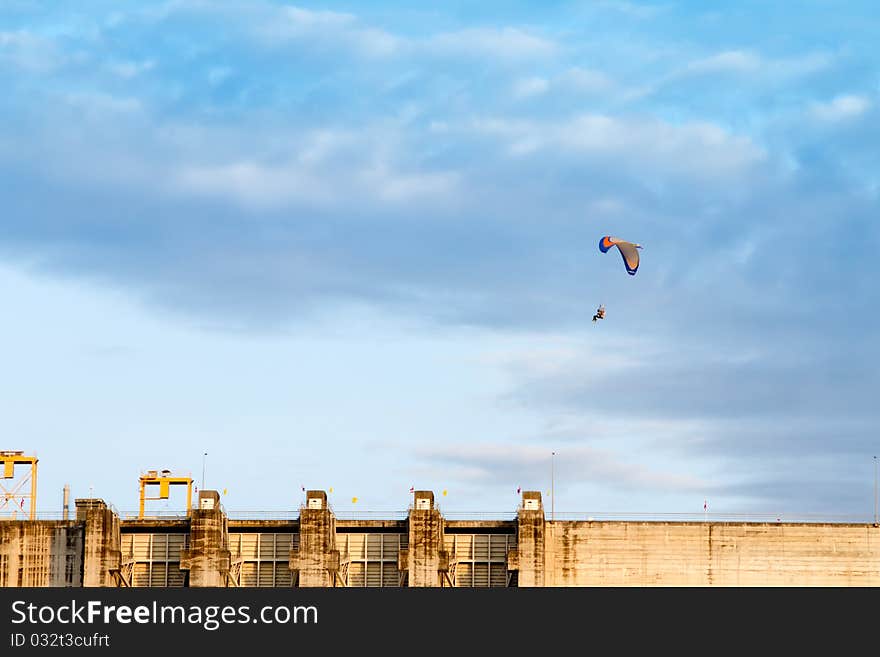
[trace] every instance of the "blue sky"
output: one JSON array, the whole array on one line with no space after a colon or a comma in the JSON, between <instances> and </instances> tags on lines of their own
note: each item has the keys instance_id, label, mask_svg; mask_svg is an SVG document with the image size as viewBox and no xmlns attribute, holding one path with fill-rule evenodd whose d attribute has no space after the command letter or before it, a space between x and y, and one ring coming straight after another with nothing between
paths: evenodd
<instances>
[{"instance_id":1,"label":"blue sky","mask_svg":"<svg viewBox=\"0 0 880 657\"><path fill-rule=\"evenodd\" d=\"M411 487L434 490L445 513L514 512L518 487L551 492L559 513L701 513L706 499L711 512L872 518L877 429L880 131L879 17L871 2L672 2L290 3L261 1L78 2L74 5L11 0L0 11L0 357L0 446L39 456L38 510L57 512L65 482L75 497L101 496L124 513L136 511L139 473L163 467L201 479L204 451L207 487L228 491L222 500L229 512L298 509L303 487L327 489L338 512L405 510ZM598 252L602 234L642 243L640 270L628 277L616 252ZM600 302L608 308L605 321L589 321ZM176 496L156 511L181 506Z\"/></svg>"}]
</instances>

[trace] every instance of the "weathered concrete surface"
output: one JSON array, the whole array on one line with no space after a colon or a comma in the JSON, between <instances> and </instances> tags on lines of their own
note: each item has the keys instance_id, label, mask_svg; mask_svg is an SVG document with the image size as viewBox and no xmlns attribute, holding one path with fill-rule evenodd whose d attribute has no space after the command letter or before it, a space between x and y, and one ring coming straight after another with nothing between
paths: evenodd
<instances>
[{"instance_id":1,"label":"weathered concrete surface","mask_svg":"<svg viewBox=\"0 0 880 657\"><path fill-rule=\"evenodd\" d=\"M263 519L259 520L249 519L230 519L228 521L228 528L230 532L234 531L251 530L263 530L268 532L295 533L299 532L299 524L298 520L283 520Z\"/></svg>"},{"instance_id":2,"label":"weathered concrete surface","mask_svg":"<svg viewBox=\"0 0 880 657\"><path fill-rule=\"evenodd\" d=\"M433 507L433 493L429 491L415 491L415 506L409 511L409 520L408 551L406 564L408 587L437 587L445 584L441 573L448 569L449 557L444 550L444 531L443 518L439 511Z\"/></svg>"},{"instance_id":3,"label":"weathered concrete surface","mask_svg":"<svg viewBox=\"0 0 880 657\"><path fill-rule=\"evenodd\" d=\"M83 549L83 524L65 521L2 521L0 525L0 587L77 587L82 585L83 567L82 559Z\"/></svg>"},{"instance_id":4,"label":"weathered concrete surface","mask_svg":"<svg viewBox=\"0 0 880 657\"><path fill-rule=\"evenodd\" d=\"M357 529L361 528L375 530L379 529L396 530L402 533L406 533L408 528L408 524L406 520L391 520L371 519L367 520L355 519L336 519L336 526L338 531L348 529Z\"/></svg>"},{"instance_id":5,"label":"weathered concrete surface","mask_svg":"<svg viewBox=\"0 0 880 657\"><path fill-rule=\"evenodd\" d=\"M120 520L120 530L124 533L148 533L160 531L189 531L189 517L186 518L173 518L169 519L157 518L148 518L140 519L136 518Z\"/></svg>"},{"instance_id":6,"label":"weathered concrete surface","mask_svg":"<svg viewBox=\"0 0 880 657\"><path fill-rule=\"evenodd\" d=\"M190 512L190 548L181 552L180 570L189 570L189 587L217 587L226 586L230 568L230 553L228 549L228 533L227 518L220 506L218 492L209 490L201 490L199 494L199 505Z\"/></svg>"},{"instance_id":7,"label":"weathered concrete surface","mask_svg":"<svg viewBox=\"0 0 880 657\"><path fill-rule=\"evenodd\" d=\"M880 586L880 528L867 524L774 523L598 522L546 522L543 586ZM533 585L523 581L523 540L520 536L520 586Z\"/></svg>"},{"instance_id":8,"label":"weathered concrete surface","mask_svg":"<svg viewBox=\"0 0 880 657\"><path fill-rule=\"evenodd\" d=\"M298 549L291 549L289 565L298 587L328 587L337 585L340 562L339 553L336 547L335 515L327 507L326 494L322 491L307 491L307 505L300 510L299 528L300 532Z\"/></svg>"},{"instance_id":9,"label":"weathered concrete surface","mask_svg":"<svg viewBox=\"0 0 880 657\"><path fill-rule=\"evenodd\" d=\"M461 531L496 533L515 533L517 525L517 520L456 520L444 519L444 528L448 531Z\"/></svg>"},{"instance_id":10,"label":"weathered concrete surface","mask_svg":"<svg viewBox=\"0 0 880 657\"><path fill-rule=\"evenodd\" d=\"M82 587L102 587L117 586L120 582L121 551L120 530L120 521L118 516L102 499L75 499L77 522L84 524L83 569Z\"/></svg>"},{"instance_id":11,"label":"weathered concrete surface","mask_svg":"<svg viewBox=\"0 0 880 657\"><path fill-rule=\"evenodd\" d=\"M401 534L397 570L406 576L405 586L438 587L450 583L449 568L456 555L447 554L449 537L464 534L516 534L516 547L508 551L507 561L496 555L491 565L517 572L516 585L525 586L880 586L880 527L869 524L600 521L547 521L538 492L525 492L515 521L446 520L434 505L431 491L418 491L407 520L348 520L337 522L322 491L308 491L309 506L301 508L299 520L266 520L228 521L220 508L196 508L188 519L139 519L122 521L101 499L76 500L77 521L0 521L0 586L119 586L120 535L186 533L189 545L186 557L191 586L226 586L229 567L228 532L231 525L254 532L291 534L280 543L274 539L266 545L285 545L278 561L298 576L297 586L323 587L341 585L337 530ZM272 576L271 585L290 586L292 580ZM285 558L288 544L297 546Z\"/></svg>"},{"instance_id":12,"label":"weathered concrete surface","mask_svg":"<svg viewBox=\"0 0 880 657\"><path fill-rule=\"evenodd\" d=\"M511 558L511 567L518 569L518 587L545 587L545 575L547 560L545 541L545 531L546 525L540 493L526 490L523 494L523 504L518 513L517 550L515 557Z\"/></svg>"}]
</instances>

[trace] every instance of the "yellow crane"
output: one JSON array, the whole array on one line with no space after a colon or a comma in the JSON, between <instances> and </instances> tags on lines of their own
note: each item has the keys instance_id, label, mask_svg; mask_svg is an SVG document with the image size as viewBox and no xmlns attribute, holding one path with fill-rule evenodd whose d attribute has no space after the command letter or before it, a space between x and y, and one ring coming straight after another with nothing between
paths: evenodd
<instances>
[{"instance_id":1,"label":"yellow crane","mask_svg":"<svg viewBox=\"0 0 880 657\"><path fill-rule=\"evenodd\" d=\"M145 501L150 500L160 500L169 498L170 490L170 486L175 485L184 485L187 487L186 508L187 515L191 513L192 490L193 479L189 476L176 476L172 474L170 470L151 470L143 474L139 478L139 490L140 494L139 513L138 517L143 518L145 514ZM146 488L149 486L155 486L159 485L159 493L158 497L150 497L146 495Z\"/></svg>"},{"instance_id":2,"label":"yellow crane","mask_svg":"<svg viewBox=\"0 0 880 657\"><path fill-rule=\"evenodd\" d=\"M0 477L0 518L8 513L13 520L18 514L27 515L30 520L36 520L36 511L37 457L24 455L24 451L0 450L0 465L2 465L2 477ZM15 478L15 465L30 465L29 470L23 476ZM29 494L25 485L30 482Z\"/></svg>"}]
</instances>

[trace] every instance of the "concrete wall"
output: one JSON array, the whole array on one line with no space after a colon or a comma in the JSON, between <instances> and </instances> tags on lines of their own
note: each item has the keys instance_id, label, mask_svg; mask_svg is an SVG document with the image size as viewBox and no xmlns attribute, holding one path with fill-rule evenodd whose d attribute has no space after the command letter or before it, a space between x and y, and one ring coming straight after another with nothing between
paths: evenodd
<instances>
[{"instance_id":1,"label":"concrete wall","mask_svg":"<svg viewBox=\"0 0 880 657\"><path fill-rule=\"evenodd\" d=\"M538 492L525 492L515 521L446 521L428 491L417 491L407 520L377 520L343 521L345 527L381 530L395 528L407 533L407 548L397 560L406 587L437 587L450 585L449 569L455 556L445 553L446 528L453 533L498 533L501 524L517 532L516 549L509 552L507 568L515 573L518 587L615 586L880 586L880 527L869 524L598 521L547 521ZM120 574L120 518L101 499L76 500L76 521L0 521L0 586L119 586L125 581ZM340 556L336 541L337 522L323 491L311 491L297 522L251 521L245 524L254 532L264 525L270 534L282 526L298 533L298 548L290 551L288 564L297 587L341 586ZM174 523L189 535L189 548L182 553L181 567L190 569L189 586L229 586L228 520L214 491L201 491L217 504L192 510L190 518ZM154 523L158 529L168 521L141 519L123 522L143 533Z\"/></svg>"},{"instance_id":2,"label":"concrete wall","mask_svg":"<svg viewBox=\"0 0 880 657\"><path fill-rule=\"evenodd\" d=\"M868 524L659 522L547 522L545 527L544 586L880 586L880 528ZM530 585L523 576L521 555L520 587Z\"/></svg>"},{"instance_id":3,"label":"concrete wall","mask_svg":"<svg viewBox=\"0 0 880 657\"><path fill-rule=\"evenodd\" d=\"M1 521L0 526L0 587L58 587L81 586L83 575L83 525L74 522L60 521Z\"/></svg>"}]
</instances>

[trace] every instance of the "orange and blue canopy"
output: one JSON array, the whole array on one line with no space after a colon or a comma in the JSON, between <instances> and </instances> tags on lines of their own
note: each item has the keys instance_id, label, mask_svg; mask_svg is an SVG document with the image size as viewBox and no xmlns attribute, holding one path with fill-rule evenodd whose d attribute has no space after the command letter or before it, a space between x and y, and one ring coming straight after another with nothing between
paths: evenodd
<instances>
[{"instance_id":1,"label":"orange and blue canopy","mask_svg":"<svg viewBox=\"0 0 880 657\"><path fill-rule=\"evenodd\" d=\"M642 248L641 245L610 236L605 235L599 240L599 248L602 253L606 253L611 248L616 246L621 254L627 272L634 276L639 266L639 256L638 249Z\"/></svg>"}]
</instances>

